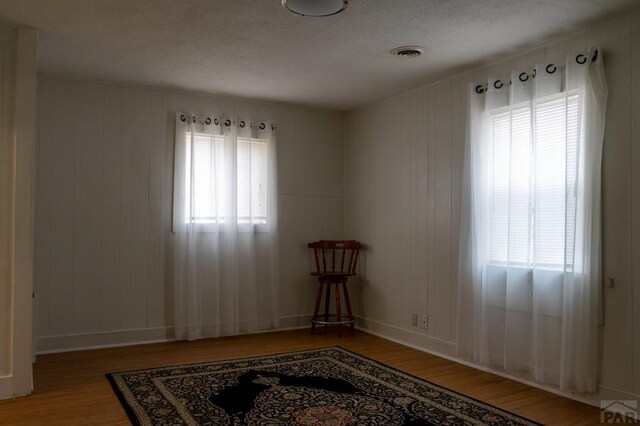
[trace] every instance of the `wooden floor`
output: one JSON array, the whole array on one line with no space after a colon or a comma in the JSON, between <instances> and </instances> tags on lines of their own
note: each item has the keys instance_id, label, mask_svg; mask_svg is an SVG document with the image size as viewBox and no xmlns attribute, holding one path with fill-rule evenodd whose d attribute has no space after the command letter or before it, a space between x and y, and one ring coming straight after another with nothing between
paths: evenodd
<instances>
[{"instance_id":1,"label":"wooden floor","mask_svg":"<svg viewBox=\"0 0 640 426\"><path fill-rule=\"evenodd\" d=\"M440 358L361 332L339 338L332 331L311 336L308 330L291 331L202 340L194 342L174 342L45 355L38 356L34 371L35 391L31 396L0 402L0 425L125 425L130 423L105 377L105 373L160 366L236 358L338 345L435 383L545 424L570 425L599 423L599 409Z\"/></svg>"}]
</instances>

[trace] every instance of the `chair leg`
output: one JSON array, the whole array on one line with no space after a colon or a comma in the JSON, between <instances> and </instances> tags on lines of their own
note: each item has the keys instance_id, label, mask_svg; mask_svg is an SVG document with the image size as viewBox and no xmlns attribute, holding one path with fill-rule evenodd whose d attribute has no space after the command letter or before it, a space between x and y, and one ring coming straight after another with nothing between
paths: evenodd
<instances>
[{"instance_id":1,"label":"chair leg","mask_svg":"<svg viewBox=\"0 0 640 426\"><path fill-rule=\"evenodd\" d=\"M336 314L338 325L337 323L338 331L338 336L341 337L341 332L342 326L343 325L339 324L341 320L341 311L340 292L340 288L339 284L336 284L335 292L336 310Z\"/></svg>"},{"instance_id":2,"label":"chair leg","mask_svg":"<svg viewBox=\"0 0 640 426\"><path fill-rule=\"evenodd\" d=\"M352 309L350 303L350 299L347 287L347 283L345 281L343 284L343 288L345 300L345 302L348 314L349 320L352 321L350 325L351 329L352 334L354 330L354 318L352 313Z\"/></svg>"},{"instance_id":3,"label":"chair leg","mask_svg":"<svg viewBox=\"0 0 640 426\"><path fill-rule=\"evenodd\" d=\"M312 333L313 335L316 324L316 322L318 318L318 313L322 297L324 283L320 280L318 293L316 299L314 312L312 317L311 330L311 335Z\"/></svg>"},{"instance_id":4,"label":"chair leg","mask_svg":"<svg viewBox=\"0 0 640 426\"><path fill-rule=\"evenodd\" d=\"M331 291L331 283L328 283L326 287L325 300L325 315L324 313L325 322L328 322L329 320L330 297ZM325 324L325 329L327 326L327 324Z\"/></svg>"}]
</instances>

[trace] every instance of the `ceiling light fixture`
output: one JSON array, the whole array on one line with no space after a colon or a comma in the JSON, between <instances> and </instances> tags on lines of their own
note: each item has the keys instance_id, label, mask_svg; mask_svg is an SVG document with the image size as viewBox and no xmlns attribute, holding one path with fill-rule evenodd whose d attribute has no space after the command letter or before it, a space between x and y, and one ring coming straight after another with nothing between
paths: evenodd
<instances>
[{"instance_id":1,"label":"ceiling light fixture","mask_svg":"<svg viewBox=\"0 0 640 426\"><path fill-rule=\"evenodd\" d=\"M348 6L348 0L282 0L282 6L286 9L298 15L316 17L323 17L337 14L343 11Z\"/></svg>"},{"instance_id":2,"label":"ceiling light fixture","mask_svg":"<svg viewBox=\"0 0 640 426\"><path fill-rule=\"evenodd\" d=\"M420 56L423 52L423 48L419 46L403 46L392 49L390 53L398 57L411 58Z\"/></svg>"}]
</instances>

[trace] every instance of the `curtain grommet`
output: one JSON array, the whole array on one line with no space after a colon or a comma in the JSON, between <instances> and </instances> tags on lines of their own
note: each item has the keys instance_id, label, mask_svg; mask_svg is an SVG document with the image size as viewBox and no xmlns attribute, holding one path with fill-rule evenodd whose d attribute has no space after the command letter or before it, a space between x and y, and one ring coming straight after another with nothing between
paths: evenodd
<instances>
[{"instance_id":1,"label":"curtain grommet","mask_svg":"<svg viewBox=\"0 0 640 426\"><path fill-rule=\"evenodd\" d=\"M484 93L485 89L481 85L477 85L475 88L475 92L478 94L480 94Z\"/></svg>"},{"instance_id":2,"label":"curtain grommet","mask_svg":"<svg viewBox=\"0 0 640 426\"><path fill-rule=\"evenodd\" d=\"M265 123L261 122L259 126L259 128L260 130L264 130L266 127Z\"/></svg>"},{"instance_id":3,"label":"curtain grommet","mask_svg":"<svg viewBox=\"0 0 640 426\"><path fill-rule=\"evenodd\" d=\"M548 64L545 69L547 73L552 74L557 70L556 66L553 64Z\"/></svg>"},{"instance_id":4,"label":"curtain grommet","mask_svg":"<svg viewBox=\"0 0 640 426\"><path fill-rule=\"evenodd\" d=\"M181 122L186 122L186 118L184 114L181 114L179 118Z\"/></svg>"},{"instance_id":5,"label":"curtain grommet","mask_svg":"<svg viewBox=\"0 0 640 426\"><path fill-rule=\"evenodd\" d=\"M226 119L224 123L225 126L227 127L231 126L231 121L232 120Z\"/></svg>"},{"instance_id":6,"label":"curtain grommet","mask_svg":"<svg viewBox=\"0 0 640 426\"><path fill-rule=\"evenodd\" d=\"M194 123L195 124L197 120L195 116L192 116L192 123Z\"/></svg>"},{"instance_id":7,"label":"curtain grommet","mask_svg":"<svg viewBox=\"0 0 640 426\"><path fill-rule=\"evenodd\" d=\"M216 118L214 118L213 122L216 126L217 125L219 124L219 120Z\"/></svg>"},{"instance_id":8,"label":"curtain grommet","mask_svg":"<svg viewBox=\"0 0 640 426\"><path fill-rule=\"evenodd\" d=\"M529 75L527 73L523 72L519 75L519 79L521 82L525 82L529 79ZM524 75L524 79L523 77Z\"/></svg>"},{"instance_id":9,"label":"curtain grommet","mask_svg":"<svg viewBox=\"0 0 640 426\"><path fill-rule=\"evenodd\" d=\"M586 63L587 59L585 55L581 54L580 54L576 56L576 62L581 65Z\"/></svg>"},{"instance_id":10,"label":"curtain grommet","mask_svg":"<svg viewBox=\"0 0 640 426\"><path fill-rule=\"evenodd\" d=\"M500 80L498 80L494 82L494 88L499 89L503 87L504 85L504 83Z\"/></svg>"},{"instance_id":11,"label":"curtain grommet","mask_svg":"<svg viewBox=\"0 0 640 426\"><path fill-rule=\"evenodd\" d=\"M210 125L212 121L210 117L207 117L205 121L206 124L209 125Z\"/></svg>"},{"instance_id":12,"label":"curtain grommet","mask_svg":"<svg viewBox=\"0 0 640 426\"><path fill-rule=\"evenodd\" d=\"M239 127L244 128L246 125L245 121L243 120L239 122Z\"/></svg>"}]
</instances>

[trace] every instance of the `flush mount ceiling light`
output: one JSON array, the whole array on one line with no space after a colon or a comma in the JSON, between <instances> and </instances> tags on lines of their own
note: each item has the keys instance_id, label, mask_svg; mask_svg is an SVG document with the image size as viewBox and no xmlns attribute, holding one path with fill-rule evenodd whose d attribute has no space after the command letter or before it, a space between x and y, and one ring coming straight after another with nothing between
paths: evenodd
<instances>
[{"instance_id":1,"label":"flush mount ceiling light","mask_svg":"<svg viewBox=\"0 0 640 426\"><path fill-rule=\"evenodd\" d=\"M392 49L390 53L398 57L411 58L420 56L423 52L423 48L419 46L403 46Z\"/></svg>"},{"instance_id":2,"label":"flush mount ceiling light","mask_svg":"<svg viewBox=\"0 0 640 426\"><path fill-rule=\"evenodd\" d=\"M318 17L328 16L337 14L343 11L348 6L348 0L282 0L282 6L288 10L299 15L305 16Z\"/></svg>"}]
</instances>

